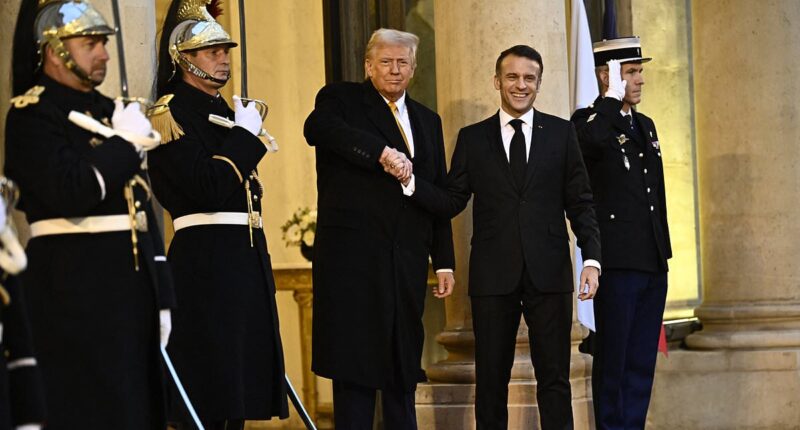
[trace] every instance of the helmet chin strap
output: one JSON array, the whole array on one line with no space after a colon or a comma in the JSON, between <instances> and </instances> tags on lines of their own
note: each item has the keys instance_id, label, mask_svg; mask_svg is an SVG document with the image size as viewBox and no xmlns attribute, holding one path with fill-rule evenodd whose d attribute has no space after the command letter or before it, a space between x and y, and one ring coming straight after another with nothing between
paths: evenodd
<instances>
[{"instance_id":1,"label":"helmet chin strap","mask_svg":"<svg viewBox=\"0 0 800 430\"><path fill-rule=\"evenodd\" d=\"M226 84L230 77L230 71L225 79L216 78L203 70L189 61L182 53L177 54L177 61L183 68L199 78L207 80L222 85Z\"/></svg>"},{"instance_id":2,"label":"helmet chin strap","mask_svg":"<svg viewBox=\"0 0 800 430\"><path fill-rule=\"evenodd\" d=\"M102 84L102 81L98 82L90 78L89 74L80 67L74 60L60 38L53 32L49 31L45 33L46 44L49 45L68 70L72 72L81 82L94 88ZM40 59L40 67L43 62L44 54L45 56L44 49L42 49Z\"/></svg>"}]
</instances>

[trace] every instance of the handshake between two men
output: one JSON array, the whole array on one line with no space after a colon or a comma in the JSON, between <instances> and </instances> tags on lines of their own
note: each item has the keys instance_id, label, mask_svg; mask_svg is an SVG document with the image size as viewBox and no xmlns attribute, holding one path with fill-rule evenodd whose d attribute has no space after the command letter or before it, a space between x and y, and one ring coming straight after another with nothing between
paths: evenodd
<instances>
[{"instance_id":1,"label":"handshake between two men","mask_svg":"<svg viewBox=\"0 0 800 430\"><path fill-rule=\"evenodd\" d=\"M385 146L378 162L383 166L384 171L396 178L404 186L404 194L413 193L413 185L408 189L411 182L413 171L413 164L409 158L402 152L396 149ZM455 285L455 281L452 269L436 270L437 281L437 285L432 288L433 295L437 298L442 299L452 294Z\"/></svg>"},{"instance_id":2,"label":"handshake between two men","mask_svg":"<svg viewBox=\"0 0 800 430\"><path fill-rule=\"evenodd\" d=\"M387 146L384 149L379 160L384 169L384 171L395 177L404 186L408 186L410 182L413 171L413 165L410 159L402 152Z\"/></svg>"}]
</instances>

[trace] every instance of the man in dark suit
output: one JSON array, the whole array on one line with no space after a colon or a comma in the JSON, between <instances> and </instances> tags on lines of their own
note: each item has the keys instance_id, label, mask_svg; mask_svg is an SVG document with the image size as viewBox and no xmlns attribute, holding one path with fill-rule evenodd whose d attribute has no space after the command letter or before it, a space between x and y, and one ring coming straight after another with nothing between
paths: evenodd
<instances>
[{"instance_id":1,"label":"man in dark suit","mask_svg":"<svg viewBox=\"0 0 800 430\"><path fill-rule=\"evenodd\" d=\"M443 215L453 215L464 209L470 197L474 195L472 244L469 280L476 354L476 420L478 429L505 429L507 425L507 388L513 363L517 329L522 314L528 324L532 358L537 382L537 395L542 429L567 429L573 426L569 378L573 283L569 241L564 213L568 219L586 258L580 281L580 298L590 299L596 291L600 265L600 242L589 182L572 125L568 121L534 110L532 106L540 86L543 66L540 54L529 46L518 45L502 52L497 60L494 84L501 97L501 108L496 115L461 129L451 163L446 194L424 181L417 181L414 198L435 203L430 209Z\"/></svg>"},{"instance_id":2,"label":"man in dark suit","mask_svg":"<svg viewBox=\"0 0 800 430\"><path fill-rule=\"evenodd\" d=\"M372 429L376 389L382 390L385 426L389 429L415 429L414 392L417 382L424 378L420 365L424 333L421 319L425 298L429 255L440 281L435 296L443 298L452 292L454 259L450 218L437 217L408 197L418 179L443 186L446 173L441 121L438 115L412 99L405 91L414 72L417 38L413 34L381 28L374 33L368 44L365 59L366 82L360 83L336 83L325 86L317 96L315 108L306 121L304 133L308 143L316 149L318 200L318 217L313 259L314 306L312 368L318 375L333 379L334 413L336 429Z\"/></svg>"},{"instance_id":3,"label":"man in dark suit","mask_svg":"<svg viewBox=\"0 0 800 430\"><path fill-rule=\"evenodd\" d=\"M671 256L661 151L655 126L651 119L632 108L641 101L641 90L644 83L642 64L651 59L642 57L640 42L636 36L599 42L594 45L597 74L604 97L600 97L590 107L576 111L573 118L596 199L605 270L602 277L603 288L594 300L597 335L595 346L593 370L593 396L597 429L644 429L654 375L658 340L666 300L668 260Z\"/></svg>"}]
</instances>

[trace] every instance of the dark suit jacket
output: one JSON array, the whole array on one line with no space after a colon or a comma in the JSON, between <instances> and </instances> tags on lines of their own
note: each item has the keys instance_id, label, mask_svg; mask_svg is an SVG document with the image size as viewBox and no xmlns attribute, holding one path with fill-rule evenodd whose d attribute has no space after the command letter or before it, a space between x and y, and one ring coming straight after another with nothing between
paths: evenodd
<instances>
[{"instance_id":1,"label":"dark suit jacket","mask_svg":"<svg viewBox=\"0 0 800 430\"><path fill-rule=\"evenodd\" d=\"M460 131L453 155L445 193L428 183L417 180L415 198L422 202L434 202L429 208L439 214L453 216L464 209L470 197L474 194L472 247L470 259L469 292L471 296L510 294L517 286L524 266L536 289L547 292L569 292L574 287L565 212L585 258L600 261L600 241L589 182L572 125L568 121L537 111L534 115L531 149L524 187L518 189L513 181L507 157L503 147L498 113Z\"/></svg>"},{"instance_id":2,"label":"dark suit jacket","mask_svg":"<svg viewBox=\"0 0 800 430\"><path fill-rule=\"evenodd\" d=\"M312 368L320 376L375 387L382 387L393 384L413 387L420 377L420 363L424 333L421 318L425 299L429 255L435 269L455 267L450 218L438 218L404 195L398 181L383 170L378 161L385 145L406 151L400 131L388 106L370 82L361 83L337 83L326 86L318 94L314 110L307 119L304 132L308 143L316 148L318 200L318 217L313 260L314 309ZM405 95L414 138L415 154L413 165L416 178L440 185L444 184L446 172L440 116Z\"/></svg>"},{"instance_id":3,"label":"dark suit jacket","mask_svg":"<svg viewBox=\"0 0 800 430\"><path fill-rule=\"evenodd\" d=\"M667 261L672 255L668 225L661 150L655 126L651 118L632 110L635 128L633 132L628 122L620 113L622 102L612 98L598 98L591 107L578 110L573 114L572 120L575 125L585 162L590 176L596 202L604 256L604 269L622 269L655 272L668 270ZM629 167L625 166L623 157L627 157Z\"/></svg>"}]
</instances>

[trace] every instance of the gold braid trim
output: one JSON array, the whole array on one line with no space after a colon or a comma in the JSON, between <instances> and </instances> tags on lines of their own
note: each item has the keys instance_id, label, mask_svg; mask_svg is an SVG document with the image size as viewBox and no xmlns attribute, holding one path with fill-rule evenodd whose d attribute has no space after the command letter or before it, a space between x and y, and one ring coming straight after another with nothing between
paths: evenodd
<instances>
[{"instance_id":1,"label":"gold braid trim","mask_svg":"<svg viewBox=\"0 0 800 430\"><path fill-rule=\"evenodd\" d=\"M178 139L184 135L184 132L179 124L175 120L170 111L169 103L174 96L173 94L167 94L158 99L154 105L147 110L147 115L154 129L160 133L162 138L162 145Z\"/></svg>"},{"instance_id":2,"label":"gold braid trim","mask_svg":"<svg viewBox=\"0 0 800 430\"><path fill-rule=\"evenodd\" d=\"M213 155L211 159L215 159L227 162L232 168L237 176L240 182L240 183L244 182L243 176L233 161L227 157L219 155Z\"/></svg>"},{"instance_id":3,"label":"gold braid trim","mask_svg":"<svg viewBox=\"0 0 800 430\"><path fill-rule=\"evenodd\" d=\"M37 85L31 88L21 95L14 97L10 100L13 106L18 109L24 108L30 105L36 104L39 102L41 94L45 91L45 87Z\"/></svg>"}]
</instances>

